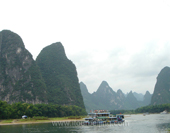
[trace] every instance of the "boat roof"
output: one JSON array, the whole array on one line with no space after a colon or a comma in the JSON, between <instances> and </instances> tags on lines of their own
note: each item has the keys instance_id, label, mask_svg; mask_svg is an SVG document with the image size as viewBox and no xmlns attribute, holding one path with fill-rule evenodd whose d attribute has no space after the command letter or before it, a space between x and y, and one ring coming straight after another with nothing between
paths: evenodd
<instances>
[{"instance_id":1,"label":"boat roof","mask_svg":"<svg viewBox=\"0 0 170 133\"><path fill-rule=\"evenodd\" d=\"M107 119L109 117L97 117L97 119Z\"/></svg>"},{"instance_id":2,"label":"boat roof","mask_svg":"<svg viewBox=\"0 0 170 133\"><path fill-rule=\"evenodd\" d=\"M97 117L97 119L117 119L117 117Z\"/></svg>"},{"instance_id":3,"label":"boat roof","mask_svg":"<svg viewBox=\"0 0 170 133\"><path fill-rule=\"evenodd\" d=\"M116 117L109 117L107 118L113 119L114 118L118 118Z\"/></svg>"},{"instance_id":4,"label":"boat roof","mask_svg":"<svg viewBox=\"0 0 170 133\"><path fill-rule=\"evenodd\" d=\"M87 119L91 120L94 119L90 117L88 118L83 118L86 119L87 121Z\"/></svg>"},{"instance_id":5,"label":"boat roof","mask_svg":"<svg viewBox=\"0 0 170 133\"><path fill-rule=\"evenodd\" d=\"M90 110L90 113L111 113L107 110Z\"/></svg>"},{"instance_id":6,"label":"boat roof","mask_svg":"<svg viewBox=\"0 0 170 133\"><path fill-rule=\"evenodd\" d=\"M93 115L98 114L110 114L110 112L104 112L102 113L89 113L87 114L92 115L95 114Z\"/></svg>"},{"instance_id":7,"label":"boat roof","mask_svg":"<svg viewBox=\"0 0 170 133\"><path fill-rule=\"evenodd\" d=\"M116 116L125 116L122 114L116 114Z\"/></svg>"}]
</instances>

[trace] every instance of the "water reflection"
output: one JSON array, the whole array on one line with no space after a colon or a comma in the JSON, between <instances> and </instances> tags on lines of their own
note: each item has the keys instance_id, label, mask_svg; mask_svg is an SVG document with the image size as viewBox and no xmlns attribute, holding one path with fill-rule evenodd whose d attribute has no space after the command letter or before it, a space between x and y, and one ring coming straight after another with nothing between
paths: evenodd
<instances>
[{"instance_id":1,"label":"water reflection","mask_svg":"<svg viewBox=\"0 0 170 133\"><path fill-rule=\"evenodd\" d=\"M157 129L161 132L165 131L170 130L170 122L167 123L159 124L156 125ZM170 131L168 132L170 133Z\"/></svg>"}]
</instances>

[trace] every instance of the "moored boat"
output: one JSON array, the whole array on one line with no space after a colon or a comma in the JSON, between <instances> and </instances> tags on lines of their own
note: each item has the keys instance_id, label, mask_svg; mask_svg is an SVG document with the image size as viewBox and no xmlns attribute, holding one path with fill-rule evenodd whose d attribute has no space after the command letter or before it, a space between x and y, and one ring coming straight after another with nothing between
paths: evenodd
<instances>
[{"instance_id":1,"label":"moored boat","mask_svg":"<svg viewBox=\"0 0 170 133\"><path fill-rule=\"evenodd\" d=\"M164 111L159 114L168 114L167 110L164 110Z\"/></svg>"},{"instance_id":2,"label":"moored boat","mask_svg":"<svg viewBox=\"0 0 170 133\"><path fill-rule=\"evenodd\" d=\"M86 125L91 125L91 123L92 123L94 119L90 117L89 118L85 118L85 120L83 124Z\"/></svg>"},{"instance_id":3,"label":"moored boat","mask_svg":"<svg viewBox=\"0 0 170 133\"><path fill-rule=\"evenodd\" d=\"M113 117L109 114L111 113L105 110L96 110L94 111L90 111L92 112L88 113L88 117L86 119L85 117L84 125L93 125L102 124L106 124L111 123L109 124L114 123L120 123L124 122L124 115L122 114L117 114L116 117Z\"/></svg>"}]
</instances>

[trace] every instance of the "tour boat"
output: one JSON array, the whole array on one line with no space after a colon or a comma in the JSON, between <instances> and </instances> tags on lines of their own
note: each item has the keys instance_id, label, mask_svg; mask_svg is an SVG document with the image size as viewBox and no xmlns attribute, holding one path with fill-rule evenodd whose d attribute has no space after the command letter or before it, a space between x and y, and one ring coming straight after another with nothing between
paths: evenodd
<instances>
[{"instance_id":1,"label":"tour boat","mask_svg":"<svg viewBox=\"0 0 170 133\"><path fill-rule=\"evenodd\" d=\"M115 123L120 123L124 122L124 115L122 114L117 114L116 117L113 117L109 114L111 113L105 110L93 110L95 111L90 111L90 113L88 113L88 117L86 119L85 117L84 125L95 125L100 124Z\"/></svg>"}]
</instances>

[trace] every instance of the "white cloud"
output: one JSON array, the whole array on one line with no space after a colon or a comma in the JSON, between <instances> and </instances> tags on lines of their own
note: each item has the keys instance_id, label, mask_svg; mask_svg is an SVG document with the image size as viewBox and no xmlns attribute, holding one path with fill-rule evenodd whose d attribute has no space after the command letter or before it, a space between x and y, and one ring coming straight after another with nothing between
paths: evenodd
<instances>
[{"instance_id":1,"label":"white cloud","mask_svg":"<svg viewBox=\"0 0 170 133\"><path fill-rule=\"evenodd\" d=\"M59 41L64 45L66 53L69 59L75 63L78 72L79 80L84 82L87 86L90 92L96 91L100 84L103 80L107 81L112 88L116 91L118 89L122 89L125 93L131 90L144 93L148 89L152 94L155 84L157 75L164 66L169 66L170 58L169 54L170 42L170 21L169 17L170 13L170 4L168 0L161 1L157 0L145 0L141 1L131 0L121 0L123 1L109 0L105 1L101 0L88 0L84 1L74 0L71 1L67 0L52 0L48 1L40 0L35 1L31 0L26 2L19 0L11 1L13 0L8 0L1 2L0 12L1 20L0 30L9 29L20 35L23 40L26 47L33 55L34 59L44 47L53 43Z\"/></svg>"}]
</instances>

